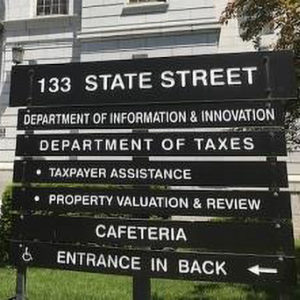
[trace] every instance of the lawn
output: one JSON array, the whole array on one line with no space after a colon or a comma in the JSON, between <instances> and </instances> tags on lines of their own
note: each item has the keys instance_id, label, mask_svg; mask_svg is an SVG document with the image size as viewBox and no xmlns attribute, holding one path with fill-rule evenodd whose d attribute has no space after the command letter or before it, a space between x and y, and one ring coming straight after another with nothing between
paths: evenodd
<instances>
[{"instance_id":1,"label":"lawn","mask_svg":"<svg viewBox=\"0 0 300 300\"><path fill-rule=\"evenodd\" d=\"M30 269L28 273L28 299L33 300L66 300L70 299L75 300L131 300L132 295L131 284L131 278L127 277L94 274L65 271L61 271L42 269ZM275 295L274 292L263 290L257 290L245 285L219 284L211 284L191 282L166 280L152 280L152 300L159 300L233 300L237 299L244 300L258 300L263 299L274 300ZM15 270L7 268L0 271L0 300L6 300L14 295L15 281Z\"/></svg>"},{"instance_id":2,"label":"lawn","mask_svg":"<svg viewBox=\"0 0 300 300\"><path fill-rule=\"evenodd\" d=\"M132 300L132 282L130 277L104 275L66 271L62 271L43 269L33 269L28 270L28 300L70 300ZM273 300L277 298L276 290L265 288L255 288L249 285L231 284L221 284L163 280L152 280L152 300ZM0 271L0 300L7 300L14 295L15 283L15 270L11 268L2 268ZM293 291L291 300L300 300L300 240L297 240L298 285Z\"/></svg>"}]
</instances>

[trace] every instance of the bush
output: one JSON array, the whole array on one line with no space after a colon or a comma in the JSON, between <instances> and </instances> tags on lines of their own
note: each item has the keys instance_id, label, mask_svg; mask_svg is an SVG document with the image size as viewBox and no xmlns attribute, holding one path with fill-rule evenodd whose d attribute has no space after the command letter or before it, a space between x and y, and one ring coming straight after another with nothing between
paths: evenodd
<instances>
[{"instance_id":1,"label":"bush","mask_svg":"<svg viewBox=\"0 0 300 300\"><path fill-rule=\"evenodd\" d=\"M9 240L11 236L12 222L12 213L11 215L12 207L12 186L8 186L5 190L2 196L1 214L0 225L0 265L4 265L8 264L9 258Z\"/></svg>"},{"instance_id":2,"label":"bush","mask_svg":"<svg viewBox=\"0 0 300 300\"><path fill-rule=\"evenodd\" d=\"M9 185L5 190L2 196L2 202L0 220L0 267L9 264L9 259L10 243L9 241L12 237L12 227L13 215L16 215L17 211L12 212L12 196L13 186ZM33 213L36 215L55 215L74 216L72 217L78 216L89 217L87 216L98 217L131 217L131 215L125 214L116 213L86 212L58 212L54 213L50 211L34 211ZM93 185L71 184L55 184L40 184L32 185L32 187L56 188L61 187L66 187L81 188L87 190L91 189L108 190L113 188L121 190L125 188L121 186L107 185ZM128 189L133 188L131 187L127 187Z\"/></svg>"}]
</instances>

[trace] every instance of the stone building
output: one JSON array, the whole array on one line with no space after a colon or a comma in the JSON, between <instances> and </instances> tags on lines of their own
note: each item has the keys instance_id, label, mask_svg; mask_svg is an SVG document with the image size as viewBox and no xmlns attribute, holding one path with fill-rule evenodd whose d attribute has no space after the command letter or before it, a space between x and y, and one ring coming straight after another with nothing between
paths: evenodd
<instances>
[{"instance_id":1,"label":"stone building","mask_svg":"<svg viewBox=\"0 0 300 300\"><path fill-rule=\"evenodd\" d=\"M10 83L10 73L12 65L12 48L21 47L24 52L23 64L44 64L129 59L143 57L155 57L208 54L231 52L256 51L251 43L242 42L237 19L231 22L226 26L221 26L219 18L228 0L76 0L0 0L0 42L1 48L0 59L0 183L2 187L11 180L14 156L17 108L8 108ZM297 191L297 183L300 179L300 155L296 152L289 156L290 179L292 191ZM274 36L270 31L262 35L262 43L261 48L267 49ZM298 203L296 194L294 194L294 207ZM300 224L295 226L300 230Z\"/></svg>"}]
</instances>

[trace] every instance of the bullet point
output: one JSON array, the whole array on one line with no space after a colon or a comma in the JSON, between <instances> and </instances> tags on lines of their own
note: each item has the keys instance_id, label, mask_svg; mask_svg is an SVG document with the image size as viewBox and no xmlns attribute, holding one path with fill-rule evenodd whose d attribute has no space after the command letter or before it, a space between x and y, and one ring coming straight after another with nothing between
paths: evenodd
<instances>
[{"instance_id":1,"label":"bullet point","mask_svg":"<svg viewBox=\"0 0 300 300\"><path fill-rule=\"evenodd\" d=\"M41 175L41 173L42 173L40 169L37 169L36 172L37 175Z\"/></svg>"},{"instance_id":2,"label":"bullet point","mask_svg":"<svg viewBox=\"0 0 300 300\"><path fill-rule=\"evenodd\" d=\"M34 199L37 203L40 199L40 197L39 196L35 196Z\"/></svg>"}]
</instances>

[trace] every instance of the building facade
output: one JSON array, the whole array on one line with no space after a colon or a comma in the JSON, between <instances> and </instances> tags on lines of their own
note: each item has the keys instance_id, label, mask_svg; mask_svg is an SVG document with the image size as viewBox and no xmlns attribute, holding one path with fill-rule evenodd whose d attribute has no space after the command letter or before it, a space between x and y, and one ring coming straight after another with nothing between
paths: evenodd
<instances>
[{"instance_id":1,"label":"building facade","mask_svg":"<svg viewBox=\"0 0 300 300\"><path fill-rule=\"evenodd\" d=\"M122 0L0 0L3 7L2 11L4 28L1 65L0 98L1 125L6 129L2 134L1 143L0 170L12 170L12 163L14 155L16 128L16 109L8 108L10 83L10 73L12 65L12 48L21 46L24 51L24 59L23 64L44 64L129 59L141 57L156 57L244 51L254 50L252 44L242 42L239 36L237 23L233 22L228 26L222 27L219 21L220 15L226 4L227 0L169 0L163 1Z\"/></svg>"},{"instance_id":2,"label":"building facade","mask_svg":"<svg viewBox=\"0 0 300 300\"><path fill-rule=\"evenodd\" d=\"M3 26L3 31L0 24L0 43L2 51L0 57L0 182L2 186L11 181L15 146L17 114L17 109L8 107L13 48L20 47L24 50L23 64L42 64L131 59L142 57L156 57L209 54L231 52L256 51L251 43L243 42L240 37L240 31L237 20L230 21L228 25L222 26L219 21L221 13L228 1L222 0L74 0L0 0L0 21ZM296 191L299 178L300 155L293 153L290 157L290 179L292 183L291 187ZM267 47L274 37L271 33L262 36L263 49ZM295 200L294 207L300 202Z\"/></svg>"}]
</instances>

